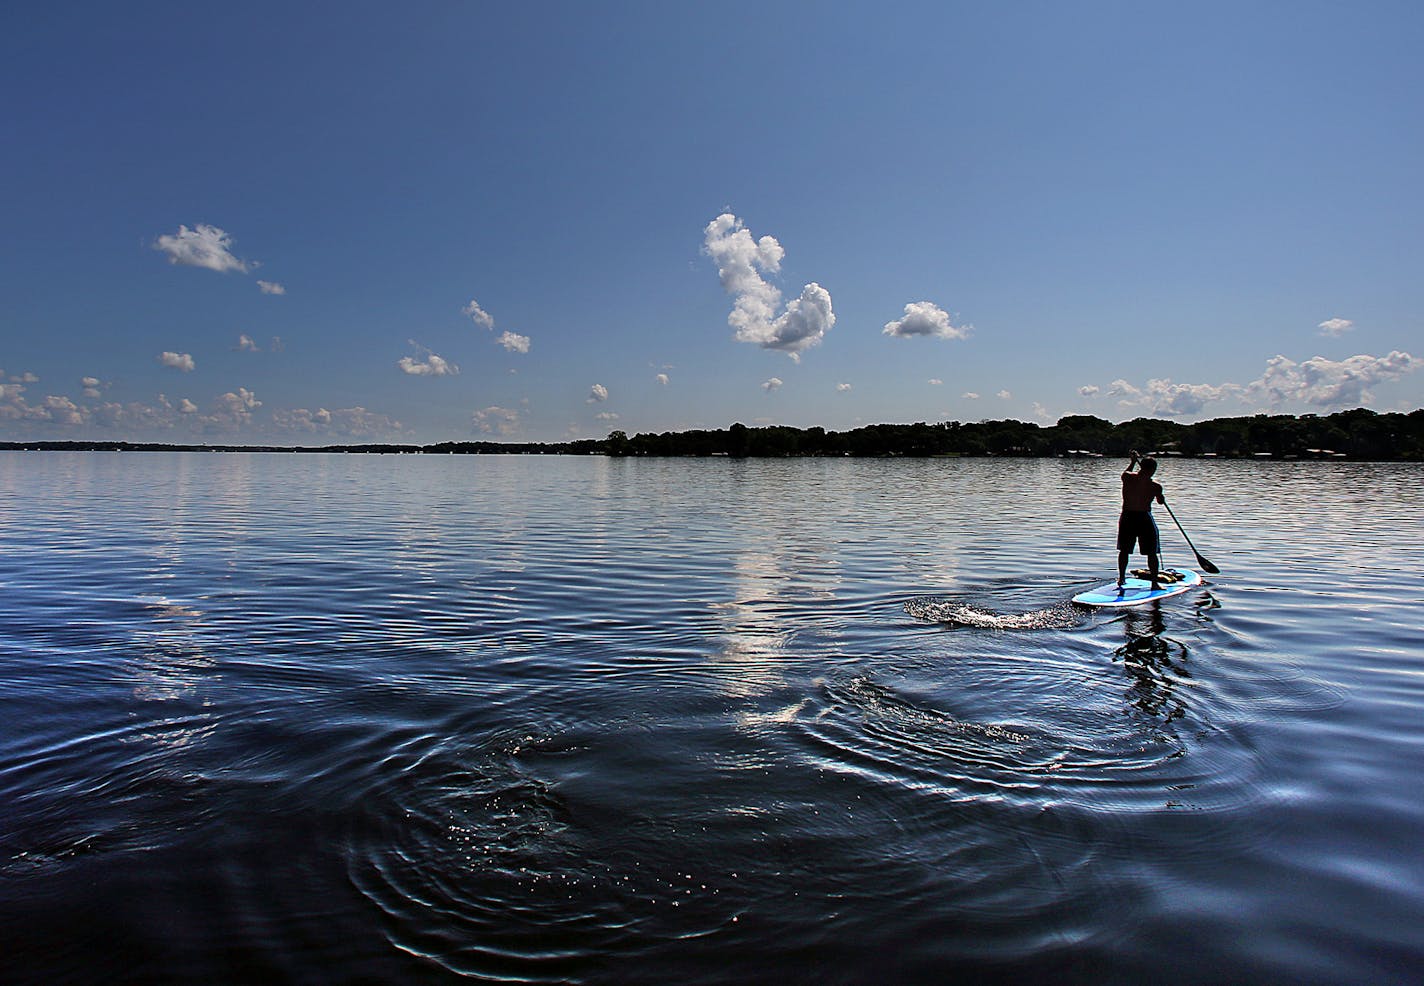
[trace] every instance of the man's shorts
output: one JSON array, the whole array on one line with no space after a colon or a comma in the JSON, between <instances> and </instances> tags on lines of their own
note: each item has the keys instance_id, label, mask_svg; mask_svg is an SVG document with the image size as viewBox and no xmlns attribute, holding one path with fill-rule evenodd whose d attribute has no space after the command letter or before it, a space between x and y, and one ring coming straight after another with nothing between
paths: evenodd
<instances>
[{"instance_id":1,"label":"man's shorts","mask_svg":"<svg viewBox=\"0 0 1424 986\"><path fill-rule=\"evenodd\" d=\"M1155 554L1159 552L1159 538L1158 529L1150 511L1132 511L1124 510L1121 514L1118 527L1117 548L1119 552L1133 552L1134 543L1140 545L1141 554Z\"/></svg>"}]
</instances>

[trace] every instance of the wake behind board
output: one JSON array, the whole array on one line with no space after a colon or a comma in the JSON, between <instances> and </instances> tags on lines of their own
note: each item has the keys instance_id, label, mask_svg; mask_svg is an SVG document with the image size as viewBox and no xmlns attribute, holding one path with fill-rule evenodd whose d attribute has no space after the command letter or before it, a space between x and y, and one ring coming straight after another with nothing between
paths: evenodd
<instances>
[{"instance_id":1,"label":"wake behind board","mask_svg":"<svg viewBox=\"0 0 1424 986\"><path fill-rule=\"evenodd\" d=\"M1127 578L1120 589L1115 581L1075 595L1072 599L1073 603L1094 607L1124 607L1142 604L1176 595L1202 584L1201 573L1187 569L1172 569L1181 579L1169 584L1164 582L1161 589L1152 590L1150 580L1134 577Z\"/></svg>"}]
</instances>

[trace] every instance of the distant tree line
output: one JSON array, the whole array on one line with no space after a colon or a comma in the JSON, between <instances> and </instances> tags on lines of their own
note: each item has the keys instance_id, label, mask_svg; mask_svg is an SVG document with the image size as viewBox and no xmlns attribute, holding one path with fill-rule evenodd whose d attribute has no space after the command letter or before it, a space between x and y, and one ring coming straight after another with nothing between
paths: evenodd
<instances>
[{"instance_id":1,"label":"distant tree line","mask_svg":"<svg viewBox=\"0 0 1424 986\"><path fill-rule=\"evenodd\" d=\"M1355 409L1325 416L1259 415L1216 419L1189 424L1144 417L1116 424L1090 415L1071 415L1047 426L1014 420L871 425L843 432L782 426L748 427L738 422L726 429L634 434L614 431L606 438L557 443L445 442L431 445L363 444L310 447L167 444L115 442L0 442L0 450L228 451L460 454L559 454L629 456L719 456L738 457L847 456L865 457L1000 456L1050 457L1078 455L1126 456L1131 451L1237 458L1334 458L1424 461L1424 408L1405 414Z\"/></svg>"},{"instance_id":2,"label":"distant tree line","mask_svg":"<svg viewBox=\"0 0 1424 986\"><path fill-rule=\"evenodd\" d=\"M751 428L736 423L727 430L628 435L615 430L598 450L609 455L773 457L788 456L1017 456L1040 457L1079 455L1127 456L1132 449L1194 456L1296 458L1343 458L1377 460L1424 460L1424 408L1404 415L1358 409L1325 416L1260 415L1219 419L1189 424L1143 417L1117 424L1089 415L1068 416L1049 426L1015 420L872 425L843 432L775 426Z\"/></svg>"}]
</instances>

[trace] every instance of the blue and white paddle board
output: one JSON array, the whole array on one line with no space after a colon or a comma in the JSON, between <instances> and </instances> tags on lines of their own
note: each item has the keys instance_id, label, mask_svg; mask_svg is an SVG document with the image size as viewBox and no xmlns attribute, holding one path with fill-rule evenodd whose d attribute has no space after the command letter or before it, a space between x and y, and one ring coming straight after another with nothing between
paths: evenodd
<instances>
[{"instance_id":1,"label":"blue and white paddle board","mask_svg":"<svg viewBox=\"0 0 1424 986\"><path fill-rule=\"evenodd\" d=\"M1152 590L1150 581L1135 577L1128 577L1120 589L1115 581L1075 595L1072 599L1073 603L1095 607L1124 607L1142 604L1176 595L1202 584L1202 576L1198 572L1187 569L1172 569L1181 577L1178 581L1166 584L1157 590Z\"/></svg>"}]
</instances>

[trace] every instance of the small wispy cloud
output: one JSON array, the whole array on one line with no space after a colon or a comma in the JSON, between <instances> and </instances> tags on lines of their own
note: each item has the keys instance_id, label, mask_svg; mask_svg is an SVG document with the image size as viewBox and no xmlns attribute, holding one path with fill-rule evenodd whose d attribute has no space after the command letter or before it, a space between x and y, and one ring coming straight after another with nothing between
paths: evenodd
<instances>
[{"instance_id":1,"label":"small wispy cloud","mask_svg":"<svg viewBox=\"0 0 1424 986\"><path fill-rule=\"evenodd\" d=\"M101 388L102 384L99 378L88 376L84 376L80 381L83 389L82 394L87 398L98 398L102 396Z\"/></svg>"},{"instance_id":2,"label":"small wispy cloud","mask_svg":"<svg viewBox=\"0 0 1424 986\"><path fill-rule=\"evenodd\" d=\"M669 385L669 377L667 373L659 372L661 373L656 374L655 379L660 385L665 386Z\"/></svg>"},{"instance_id":3,"label":"small wispy cloud","mask_svg":"<svg viewBox=\"0 0 1424 986\"><path fill-rule=\"evenodd\" d=\"M504 331L496 341L508 351L522 353L529 353L531 342L530 338L510 331Z\"/></svg>"},{"instance_id":4,"label":"small wispy cloud","mask_svg":"<svg viewBox=\"0 0 1424 986\"><path fill-rule=\"evenodd\" d=\"M1087 385L1078 388L1077 393L1084 398L1092 398L1098 396L1101 392L1099 387L1095 385Z\"/></svg>"},{"instance_id":5,"label":"small wispy cloud","mask_svg":"<svg viewBox=\"0 0 1424 986\"><path fill-rule=\"evenodd\" d=\"M903 317L885 324L882 333L893 337L902 338L925 337L953 340L966 339L972 330L972 326L956 326L952 324L951 315L929 300L905 304Z\"/></svg>"},{"instance_id":6,"label":"small wispy cloud","mask_svg":"<svg viewBox=\"0 0 1424 986\"><path fill-rule=\"evenodd\" d=\"M251 337L245 334L240 334L238 340L237 350L244 352L259 352L260 348Z\"/></svg>"},{"instance_id":7,"label":"small wispy cloud","mask_svg":"<svg viewBox=\"0 0 1424 986\"><path fill-rule=\"evenodd\" d=\"M495 324L494 318L482 308L476 300L471 299L467 305L462 308L462 313L473 320L475 324L492 331Z\"/></svg>"},{"instance_id":8,"label":"small wispy cloud","mask_svg":"<svg viewBox=\"0 0 1424 986\"><path fill-rule=\"evenodd\" d=\"M999 399L1007 400L1012 398L1012 394L1008 389L998 391L996 395Z\"/></svg>"},{"instance_id":9,"label":"small wispy cloud","mask_svg":"<svg viewBox=\"0 0 1424 986\"><path fill-rule=\"evenodd\" d=\"M783 386L783 382L780 378L772 377L765 381L761 385L762 389L768 392L772 392Z\"/></svg>"},{"instance_id":10,"label":"small wispy cloud","mask_svg":"<svg viewBox=\"0 0 1424 986\"><path fill-rule=\"evenodd\" d=\"M481 410L475 411L472 416L472 425L477 432L484 434L496 434L506 436L515 434L519 431L521 423L519 410L494 406L490 406Z\"/></svg>"},{"instance_id":11,"label":"small wispy cloud","mask_svg":"<svg viewBox=\"0 0 1424 986\"><path fill-rule=\"evenodd\" d=\"M286 289L281 283L263 280L259 279L256 283L262 293L266 295L272 295L279 296L287 294Z\"/></svg>"},{"instance_id":12,"label":"small wispy cloud","mask_svg":"<svg viewBox=\"0 0 1424 986\"><path fill-rule=\"evenodd\" d=\"M229 234L220 228L207 224L200 223L191 228L181 224L177 233L160 235L153 244L154 248L166 254L171 264L197 267L218 272L236 271L245 273L257 264L236 258L231 251L232 240Z\"/></svg>"},{"instance_id":13,"label":"small wispy cloud","mask_svg":"<svg viewBox=\"0 0 1424 986\"><path fill-rule=\"evenodd\" d=\"M620 415L615 412L601 412L595 415L596 420L605 421L616 421L620 419Z\"/></svg>"},{"instance_id":14,"label":"small wispy cloud","mask_svg":"<svg viewBox=\"0 0 1424 986\"><path fill-rule=\"evenodd\" d=\"M1319 334L1328 337L1338 337L1353 329L1354 325L1352 320L1337 317L1329 319L1318 324Z\"/></svg>"},{"instance_id":15,"label":"small wispy cloud","mask_svg":"<svg viewBox=\"0 0 1424 986\"><path fill-rule=\"evenodd\" d=\"M839 393L846 393L852 391L852 384L845 382L838 382L835 389Z\"/></svg>"},{"instance_id":16,"label":"small wispy cloud","mask_svg":"<svg viewBox=\"0 0 1424 986\"><path fill-rule=\"evenodd\" d=\"M191 354L164 351L157 357L157 361L164 366L186 372L192 372L195 368L195 362Z\"/></svg>"},{"instance_id":17,"label":"small wispy cloud","mask_svg":"<svg viewBox=\"0 0 1424 986\"><path fill-rule=\"evenodd\" d=\"M437 377L459 374L459 367L439 356L413 340L409 340L409 344L417 348L418 356L406 356L397 361L397 366L408 375Z\"/></svg>"},{"instance_id":18,"label":"small wispy cloud","mask_svg":"<svg viewBox=\"0 0 1424 986\"><path fill-rule=\"evenodd\" d=\"M961 395L962 399L973 400L979 400L981 395L976 392L966 392Z\"/></svg>"},{"instance_id":19,"label":"small wispy cloud","mask_svg":"<svg viewBox=\"0 0 1424 986\"><path fill-rule=\"evenodd\" d=\"M595 383L591 387L585 403L599 403L607 400L609 396L609 392L607 388L601 384Z\"/></svg>"}]
</instances>

